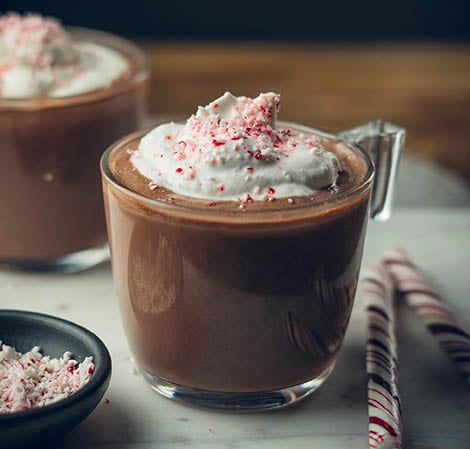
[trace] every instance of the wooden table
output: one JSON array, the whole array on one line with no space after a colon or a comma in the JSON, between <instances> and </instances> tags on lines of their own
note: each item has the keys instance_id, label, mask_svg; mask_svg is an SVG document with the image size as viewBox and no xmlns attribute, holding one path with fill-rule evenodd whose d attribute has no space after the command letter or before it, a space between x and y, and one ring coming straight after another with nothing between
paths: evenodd
<instances>
[{"instance_id":1,"label":"wooden table","mask_svg":"<svg viewBox=\"0 0 470 449\"><path fill-rule=\"evenodd\" d=\"M408 149L430 158L458 171L470 181L470 44L380 44L244 43L142 43L151 60L152 72L150 102L150 112L156 114L168 114L183 118L193 111L196 105L205 104L227 90L239 95L253 96L262 91L275 91L281 93L283 98L281 117L331 130L345 129L380 117L404 126L408 131Z\"/></svg>"}]
</instances>

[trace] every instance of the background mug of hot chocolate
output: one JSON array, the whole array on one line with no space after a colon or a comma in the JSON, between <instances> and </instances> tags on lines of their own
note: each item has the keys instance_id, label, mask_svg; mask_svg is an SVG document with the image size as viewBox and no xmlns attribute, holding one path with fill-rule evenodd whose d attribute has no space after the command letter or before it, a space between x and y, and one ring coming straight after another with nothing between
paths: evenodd
<instances>
[{"instance_id":1,"label":"background mug of hot chocolate","mask_svg":"<svg viewBox=\"0 0 470 449\"><path fill-rule=\"evenodd\" d=\"M145 119L145 107L149 72L143 52L129 41L98 31L75 28L65 29L54 19L29 14L22 16L11 13L0 18L0 42L2 49L0 61L0 190L5 193L0 197L0 264L26 270L53 271L79 271L108 259L104 213L102 205L98 164L103 148L121 136L142 126Z\"/></svg>"}]
</instances>

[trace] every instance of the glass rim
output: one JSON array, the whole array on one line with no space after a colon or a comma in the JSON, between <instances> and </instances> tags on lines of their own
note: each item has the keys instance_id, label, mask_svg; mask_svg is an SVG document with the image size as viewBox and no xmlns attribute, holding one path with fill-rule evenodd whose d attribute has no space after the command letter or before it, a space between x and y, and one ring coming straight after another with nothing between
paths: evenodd
<instances>
[{"instance_id":1,"label":"glass rim","mask_svg":"<svg viewBox=\"0 0 470 449\"><path fill-rule=\"evenodd\" d=\"M101 88L75 95L60 97L52 97L10 98L4 98L0 96L0 110L28 110L45 109L65 107L96 101L118 95L148 80L150 75L149 62L145 53L138 45L127 39L114 34L99 30L88 28L67 26L65 29L71 33L73 39L93 42L99 45L105 46L117 51L125 56L131 62L130 75L122 79L108 87Z\"/></svg>"},{"instance_id":2,"label":"glass rim","mask_svg":"<svg viewBox=\"0 0 470 449\"><path fill-rule=\"evenodd\" d=\"M343 143L364 161L366 170L362 180L355 186L331 197L311 201L307 203L295 203L282 207L251 210L247 209L222 210L201 205L191 206L171 203L161 200L150 198L134 191L118 180L111 171L109 164L110 157L114 151L124 150L128 144L141 138L155 127L155 125L136 131L123 137L108 147L102 155L100 162L100 168L103 180L109 183L124 195L142 203L154 210L169 211L177 211L181 213L189 213L193 216L204 215L204 219L213 222L210 218L219 217L240 217L240 222L248 222L249 218L258 217L276 216L273 221L281 221L300 213L304 217L306 211L320 206L334 204L340 205L352 198L360 198L367 188L372 185L375 170L373 162L367 153L358 145L353 144L333 135L315 128L292 122L276 121L276 127L288 127L303 132L311 132L324 138ZM219 200L207 199L207 201L224 201Z\"/></svg>"}]
</instances>

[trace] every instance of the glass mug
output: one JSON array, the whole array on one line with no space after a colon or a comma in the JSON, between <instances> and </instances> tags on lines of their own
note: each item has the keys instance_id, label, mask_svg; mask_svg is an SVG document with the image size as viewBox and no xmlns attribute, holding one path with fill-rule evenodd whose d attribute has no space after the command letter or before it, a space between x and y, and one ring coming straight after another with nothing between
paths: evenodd
<instances>
[{"instance_id":1,"label":"glass mug","mask_svg":"<svg viewBox=\"0 0 470 449\"><path fill-rule=\"evenodd\" d=\"M387 220L391 211L391 201L399 155L406 135L403 129L391 124L379 121L334 135L296 124L279 123L301 132L311 132L342 143L360 161L362 180L352 188L329 198L283 209L269 210L223 212L210 208L183 206L150 199L133 192L117 180L110 169L110 160L118 153L136 145L145 132L140 131L122 139L107 150L101 160L104 197L114 278L123 324L134 358L142 375L155 390L164 396L195 405L226 410L263 410L283 407L309 395L324 381L332 370L348 324L355 294L362 255L368 214L379 220Z\"/></svg>"},{"instance_id":2,"label":"glass mug","mask_svg":"<svg viewBox=\"0 0 470 449\"><path fill-rule=\"evenodd\" d=\"M125 56L131 66L129 75L108 87L69 97L55 98L0 99L0 206L0 266L36 271L79 271L108 259L109 255L98 165L104 148L125 134L136 130L144 125L149 72L145 56L139 48L127 40L98 31L70 27L69 31L76 40L95 43L113 49Z\"/></svg>"}]
</instances>

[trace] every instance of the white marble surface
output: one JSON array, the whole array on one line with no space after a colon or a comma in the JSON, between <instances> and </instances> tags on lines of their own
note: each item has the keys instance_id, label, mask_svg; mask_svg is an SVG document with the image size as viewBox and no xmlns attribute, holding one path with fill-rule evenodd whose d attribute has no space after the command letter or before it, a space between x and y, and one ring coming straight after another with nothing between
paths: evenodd
<instances>
[{"instance_id":1,"label":"white marble surface","mask_svg":"<svg viewBox=\"0 0 470 449\"><path fill-rule=\"evenodd\" d=\"M356 302L350 327L336 369L329 379L312 397L292 408L276 412L240 415L189 408L158 396L134 372L125 338L120 323L109 266L103 266L87 272L70 276L0 272L0 307L30 310L57 315L77 322L96 332L107 344L113 359L113 377L106 397L110 403L102 402L84 422L68 434L49 445L47 449L147 449L151 448L166 449L181 448L272 449L355 449L367 447L367 409L365 364L364 323L360 297ZM405 307L399 310L399 330L398 334L402 397L406 438L404 448L423 449L468 449L470 445L470 390L422 326ZM384 224L370 223L364 264L376 260L390 245L399 244L406 248L466 324L470 326L470 284L468 279L470 262L470 207L450 208L398 208L390 222Z\"/></svg>"},{"instance_id":2,"label":"white marble surface","mask_svg":"<svg viewBox=\"0 0 470 449\"><path fill-rule=\"evenodd\" d=\"M470 187L466 181L455 172L435 163L434 161L427 160L406 150L405 150L401 157L397 183L395 193L395 204L399 207L403 206L436 207L445 205L447 207L465 207L470 205Z\"/></svg>"}]
</instances>

